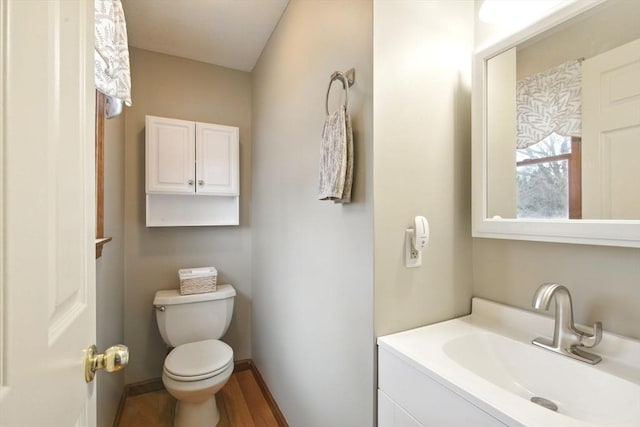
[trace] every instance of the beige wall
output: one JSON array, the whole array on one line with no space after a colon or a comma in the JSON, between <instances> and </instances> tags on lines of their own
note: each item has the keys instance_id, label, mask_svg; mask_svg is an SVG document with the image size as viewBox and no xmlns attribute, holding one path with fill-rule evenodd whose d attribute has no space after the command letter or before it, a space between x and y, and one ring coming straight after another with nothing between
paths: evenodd
<instances>
[{"instance_id":1,"label":"beige wall","mask_svg":"<svg viewBox=\"0 0 640 427\"><path fill-rule=\"evenodd\" d=\"M534 292L541 283L556 282L569 287L573 297L576 322L586 324L601 320L605 330L640 339L640 249L617 248L607 247L486 239L474 239L473 254L474 276L474 295L531 310Z\"/></svg>"},{"instance_id":2,"label":"beige wall","mask_svg":"<svg viewBox=\"0 0 640 427\"><path fill-rule=\"evenodd\" d=\"M471 284L470 175L470 63L473 40L473 2L431 1L404 1L374 1L374 180L375 224L375 335L382 335L439 321L468 313L470 309ZM425 215L431 224L431 240L423 255L422 268L404 268L404 230L411 226L415 215Z\"/></svg>"},{"instance_id":3,"label":"beige wall","mask_svg":"<svg viewBox=\"0 0 640 427\"><path fill-rule=\"evenodd\" d=\"M219 271L218 283L232 283L237 292L231 327L223 339L233 347L235 359L250 358L251 252L249 204L251 199L251 97L250 74L198 62L131 48L131 65L133 106L126 111L125 130L125 242L124 251L125 273L125 342L131 350L130 364L126 370L126 383L160 377L166 348L158 333L152 302L156 290L178 287L177 272L178 268L214 265ZM145 228L144 134L145 115L151 115L235 126L240 128L241 225L237 227L183 227Z\"/></svg>"},{"instance_id":4,"label":"beige wall","mask_svg":"<svg viewBox=\"0 0 640 427\"><path fill-rule=\"evenodd\" d=\"M372 2L368 0L292 0L253 72L253 198L252 202L253 282L252 348L254 361L291 426L318 427L332 426L349 427L369 426L374 424L373 257L372 150ZM355 168L353 204L343 205L317 200L319 144L324 115L325 95L331 72L352 68L356 69L356 81L348 97L355 138ZM340 93L341 84L335 83L331 95Z\"/></svg>"},{"instance_id":5,"label":"beige wall","mask_svg":"<svg viewBox=\"0 0 640 427\"><path fill-rule=\"evenodd\" d=\"M478 19L479 12L484 0L471 0L474 4L475 13L474 38L474 42L476 49L483 49L500 40L512 35L520 30L528 23L535 22L551 13L569 2L584 2L587 0L547 0L536 2L534 8L530 7L518 8L516 12L511 14L506 18L496 20L494 15L492 23L485 23ZM466 0L457 0L460 1L468 1Z\"/></svg>"},{"instance_id":6,"label":"beige wall","mask_svg":"<svg viewBox=\"0 0 640 427\"><path fill-rule=\"evenodd\" d=\"M97 346L100 352L111 346L124 342L124 261L123 257L124 241L124 116L120 115L116 118L105 120L104 134L105 138L104 159L105 174L104 179L104 230L106 236L112 237L112 241L104 245L102 257L96 260ZM97 419L99 427L108 427L112 426L123 389L125 375L124 371L105 375L97 375Z\"/></svg>"},{"instance_id":7,"label":"beige wall","mask_svg":"<svg viewBox=\"0 0 640 427\"><path fill-rule=\"evenodd\" d=\"M640 337L640 249L619 248L487 239L473 239L473 291L474 295L517 306L530 309L534 292L541 283L553 281L563 284L569 288L574 298L576 321L580 323L592 323L601 319L606 330L636 338ZM476 47L490 38L500 30L476 21L476 33L483 37L476 37Z\"/></svg>"}]
</instances>

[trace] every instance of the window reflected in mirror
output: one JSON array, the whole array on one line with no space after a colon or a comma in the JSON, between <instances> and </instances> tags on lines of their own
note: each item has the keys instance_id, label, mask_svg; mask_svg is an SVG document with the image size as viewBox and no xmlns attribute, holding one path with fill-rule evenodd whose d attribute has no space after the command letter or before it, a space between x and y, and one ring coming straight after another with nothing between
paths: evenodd
<instances>
[{"instance_id":1,"label":"window reflected in mirror","mask_svg":"<svg viewBox=\"0 0 640 427\"><path fill-rule=\"evenodd\" d=\"M553 133L541 141L526 148L516 150L516 190L517 218L581 219L581 173L580 138L563 136Z\"/></svg>"}]
</instances>

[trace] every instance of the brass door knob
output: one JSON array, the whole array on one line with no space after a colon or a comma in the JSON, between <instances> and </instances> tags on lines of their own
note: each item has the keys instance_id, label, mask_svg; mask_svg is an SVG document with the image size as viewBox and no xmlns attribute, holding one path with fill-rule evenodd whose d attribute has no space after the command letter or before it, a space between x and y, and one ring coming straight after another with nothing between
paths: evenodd
<instances>
[{"instance_id":1,"label":"brass door knob","mask_svg":"<svg viewBox=\"0 0 640 427\"><path fill-rule=\"evenodd\" d=\"M85 379L87 383L91 382L95 376L95 372L100 369L104 369L108 372L115 372L121 370L128 364L129 354L127 346L123 345L116 345L109 348L103 353L99 354L97 352L97 347L92 345L85 350Z\"/></svg>"}]
</instances>

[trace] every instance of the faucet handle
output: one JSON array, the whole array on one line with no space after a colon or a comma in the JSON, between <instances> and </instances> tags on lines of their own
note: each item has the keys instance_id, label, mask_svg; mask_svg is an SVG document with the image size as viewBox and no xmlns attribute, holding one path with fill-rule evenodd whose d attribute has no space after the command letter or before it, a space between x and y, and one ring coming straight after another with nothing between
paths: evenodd
<instances>
[{"instance_id":1,"label":"faucet handle","mask_svg":"<svg viewBox=\"0 0 640 427\"><path fill-rule=\"evenodd\" d=\"M591 348L595 347L602 339L602 322L595 322L593 329L593 334L587 333L580 333L580 345L584 347Z\"/></svg>"}]
</instances>

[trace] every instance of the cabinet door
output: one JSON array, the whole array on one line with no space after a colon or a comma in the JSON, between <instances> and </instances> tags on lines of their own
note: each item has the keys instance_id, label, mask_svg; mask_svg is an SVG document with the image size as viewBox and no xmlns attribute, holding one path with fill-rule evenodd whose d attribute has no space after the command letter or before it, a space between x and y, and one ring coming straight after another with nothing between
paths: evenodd
<instances>
[{"instance_id":1,"label":"cabinet door","mask_svg":"<svg viewBox=\"0 0 640 427\"><path fill-rule=\"evenodd\" d=\"M235 127L201 123L196 123L196 179L197 185L196 192L200 194L217 195L239 195L239 129Z\"/></svg>"},{"instance_id":2,"label":"cabinet door","mask_svg":"<svg viewBox=\"0 0 640 427\"><path fill-rule=\"evenodd\" d=\"M415 419L422 426L472 427L503 427L507 425L460 395L427 375L419 371L404 360L384 348L378 347L378 384L380 391L384 392L396 405L394 409L394 420L395 426L412 426L411 421ZM388 406L382 415L388 417ZM403 409L402 413L397 411Z\"/></svg>"},{"instance_id":3,"label":"cabinet door","mask_svg":"<svg viewBox=\"0 0 640 427\"><path fill-rule=\"evenodd\" d=\"M195 193L195 122L147 116L146 121L146 193Z\"/></svg>"},{"instance_id":4,"label":"cabinet door","mask_svg":"<svg viewBox=\"0 0 640 427\"><path fill-rule=\"evenodd\" d=\"M378 389L378 427L423 427L423 425L416 420L401 407L388 397L383 391Z\"/></svg>"}]
</instances>

